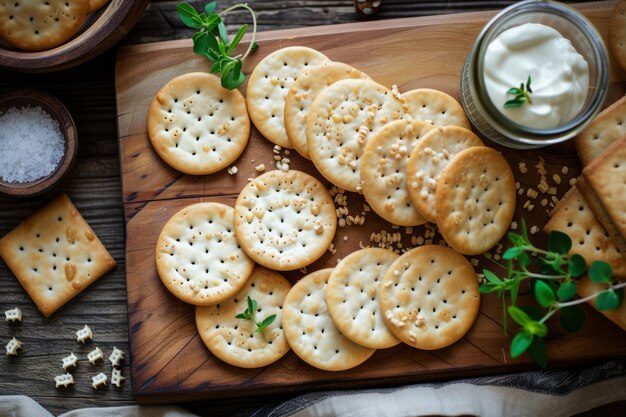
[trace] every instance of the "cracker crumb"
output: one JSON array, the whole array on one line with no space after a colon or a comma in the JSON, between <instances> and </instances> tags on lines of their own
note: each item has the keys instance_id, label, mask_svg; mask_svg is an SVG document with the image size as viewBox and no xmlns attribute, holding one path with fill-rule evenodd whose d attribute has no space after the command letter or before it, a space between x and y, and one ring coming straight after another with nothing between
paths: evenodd
<instances>
[{"instance_id":1,"label":"cracker crumb","mask_svg":"<svg viewBox=\"0 0 626 417\"><path fill-rule=\"evenodd\" d=\"M496 253L496 254L493 255L493 259L497 261L498 259L499 261L501 257L500 255Z\"/></svg>"},{"instance_id":2,"label":"cracker crumb","mask_svg":"<svg viewBox=\"0 0 626 417\"><path fill-rule=\"evenodd\" d=\"M111 362L113 366L120 366L125 357L125 356L124 352L114 346L112 352L109 357L109 361Z\"/></svg>"},{"instance_id":3,"label":"cracker crumb","mask_svg":"<svg viewBox=\"0 0 626 417\"><path fill-rule=\"evenodd\" d=\"M285 149L284 151L285 155L290 155L290 150L289 149Z\"/></svg>"},{"instance_id":4,"label":"cracker crumb","mask_svg":"<svg viewBox=\"0 0 626 417\"><path fill-rule=\"evenodd\" d=\"M105 385L106 385L107 377L104 373L100 373L92 377L92 387L97 390L100 386Z\"/></svg>"},{"instance_id":5,"label":"cracker crumb","mask_svg":"<svg viewBox=\"0 0 626 417\"><path fill-rule=\"evenodd\" d=\"M548 194L552 195L556 195L557 193L557 188L555 187L549 187L548 192Z\"/></svg>"},{"instance_id":6,"label":"cracker crumb","mask_svg":"<svg viewBox=\"0 0 626 417\"><path fill-rule=\"evenodd\" d=\"M548 201L545 197L543 200L542 198L541 205L541 206L545 206L544 207L548 204Z\"/></svg>"},{"instance_id":7,"label":"cracker crumb","mask_svg":"<svg viewBox=\"0 0 626 417\"><path fill-rule=\"evenodd\" d=\"M69 385L73 385L74 381L73 377L70 373L66 373L66 374L59 375L54 377L55 385L56 388L60 388L61 386L66 387Z\"/></svg>"},{"instance_id":8,"label":"cracker crumb","mask_svg":"<svg viewBox=\"0 0 626 417\"><path fill-rule=\"evenodd\" d=\"M521 185L519 181L516 181L515 184L515 189L518 190L520 189Z\"/></svg>"},{"instance_id":9,"label":"cracker crumb","mask_svg":"<svg viewBox=\"0 0 626 417\"><path fill-rule=\"evenodd\" d=\"M77 341L81 343L85 343L85 342L93 339L93 335L92 331L88 325L85 325L84 328L77 331L76 332Z\"/></svg>"},{"instance_id":10,"label":"cracker crumb","mask_svg":"<svg viewBox=\"0 0 626 417\"><path fill-rule=\"evenodd\" d=\"M576 186L577 178L574 177L569 179L569 185L573 187L575 184Z\"/></svg>"},{"instance_id":11,"label":"cracker crumb","mask_svg":"<svg viewBox=\"0 0 626 417\"><path fill-rule=\"evenodd\" d=\"M21 322L22 320L22 314L21 310L17 307L14 308L6 311L5 312L5 321L8 322L14 322L18 321Z\"/></svg>"},{"instance_id":12,"label":"cracker crumb","mask_svg":"<svg viewBox=\"0 0 626 417\"><path fill-rule=\"evenodd\" d=\"M62 358L62 368L65 370L76 367L78 359L76 355L72 352L69 356Z\"/></svg>"},{"instance_id":13,"label":"cracker crumb","mask_svg":"<svg viewBox=\"0 0 626 417\"><path fill-rule=\"evenodd\" d=\"M237 173L238 169L236 166L230 166L227 171L230 176L235 175Z\"/></svg>"},{"instance_id":14,"label":"cracker crumb","mask_svg":"<svg viewBox=\"0 0 626 417\"><path fill-rule=\"evenodd\" d=\"M553 179L556 184L560 184L561 182L561 178L558 174L554 173L556 174L553 174Z\"/></svg>"},{"instance_id":15,"label":"cracker crumb","mask_svg":"<svg viewBox=\"0 0 626 417\"><path fill-rule=\"evenodd\" d=\"M512 221L510 227L511 230L516 230L518 226L517 223L518 222Z\"/></svg>"},{"instance_id":16,"label":"cracker crumb","mask_svg":"<svg viewBox=\"0 0 626 417\"><path fill-rule=\"evenodd\" d=\"M261 172L265 171L266 168L264 164L260 164L256 166L255 169L257 172Z\"/></svg>"},{"instance_id":17,"label":"cracker crumb","mask_svg":"<svg viewBox=\"0 0 626 417\"><path fill-rule=\"evenodd\" d=\"M343 241L347 241L348 240L348 236L346 235L343 236Z\"/></svg>"},{"instance_id":18,"label":"cracker crumb","mask_svg":"<svg viewBox=\"0 0 626 417\"><path fill-rule=\"evenodd\" d=\"M9 356L18 356L19 353L18 350L22 349L22 344L19 340L14 337L7 343L6 347L6 355Z\"/></svg>"},{"instance_id":19,"label":"cracker crumb","mask_svg":"<svg viewBox=\"0 0 626 417\"><path fill-rule=\"evenodd\" d=\"M308 271L307 267L302 267L304 268L300 268L299 271L304 274L307 274L308 272Z\"/></svg>"},{"instance_id":20,"label":"cracker crumb","mask_svg":"<svg viewBox=\"0 0 626 417\"><path fill-rule=\"evenodd\" d=\"M519 162L518 167L520 172L523 174L527 173L528 169L526 168L526 164L523 162Z\"/></svg>"},{"instance_id":21,"label":"cracker crumb","mask_svg":"<svg viewBox=\"0 0 626 417\"><path fill-rule=\"evenodd\" d=\"M563 166L561 170L561 172L564 176L565 175L568 173L569 169L567 166Z\"/></svg>"},{"instance_id":22,"label":"cracker crumb","mask_svg":"<svg viewBox=\"0 0 626 417\"><path fill-rule=\"evenodd\" d=\"M96 347L96 348L89 353L88 352L87 358L88 356L88 361L93 365L95 365L97 361L102 360L103 358L103 354L102 350L98 347Z\"/></svg>"},{"instance_id":23,"label":"cracker crumb","mask_svg":"<svg viewBox=\"0 0 626 417\"><path fill-rule=\"evenodd\" d=\"M530 229L530 233L532 234L536 234L539 230L539 228L537 226L533 225Z\"/></svg>"},{"instance_id":24,"label":"cracker crumb","mask_svg":"<svg viewBox=\"0 0 626 417\"><path fill-rule=\"evenodd\" d=\"M113 369L112 371L111 380L111 384L114 385L119 388L121 387L122 383L126 378L122 376L122 372L121 369Z\"/></svg>"},{"instance_id":25,"label":"cracker crumb","mask_svg":"<svg viewBox=\"0 0 626 417\"><path fill-rule=\"evenodd\" d=\"M479 265L479 260L475 258L472 258L470 261L471 265L475 267Z\"/></svg>"}]
</instances>

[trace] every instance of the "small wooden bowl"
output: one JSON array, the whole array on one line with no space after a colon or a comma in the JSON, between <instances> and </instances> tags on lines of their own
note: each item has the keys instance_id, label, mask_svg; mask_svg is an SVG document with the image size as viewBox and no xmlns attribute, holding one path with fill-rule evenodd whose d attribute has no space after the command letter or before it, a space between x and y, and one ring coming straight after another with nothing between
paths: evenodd
<instances>
[{"instance_id":1,"label":"small wooden bowl","mask_svg":"<svg viewBox=\"0 0 626 417\"><path fill-rule=\"evenodd\" d=\"M50 94L41 91L29 89L19 89L11 91L0 97L0 115L12 107L20 108L28 106L34 107L38 106L48 113L54 120L58 121L60 129L65 138L65 145L64 154L56 169L50 174L35 181L19 183L4 182L0 177L0 193L23 197L36 195L47 191L62 179L69 171L77 156L78 138L75 124L70 114L63 104Z\"/></svg>"},{"instance_id":2,"label":"small wooden bowl","mask_svg":"<svg viewBox=\"0 0 626 417\"><path fill-rule=\"evenodd\" d=\"M30 52L16 50L4 43L0 43L0 66L23 72L46 72L55 71L71 67L87 61L102 53L113 46L125 36L140 18L150 0L109 0L109 2L100 9L88 15L79 33L65 43L55 48L39 52Z\"/></svg>"}]
</instances>

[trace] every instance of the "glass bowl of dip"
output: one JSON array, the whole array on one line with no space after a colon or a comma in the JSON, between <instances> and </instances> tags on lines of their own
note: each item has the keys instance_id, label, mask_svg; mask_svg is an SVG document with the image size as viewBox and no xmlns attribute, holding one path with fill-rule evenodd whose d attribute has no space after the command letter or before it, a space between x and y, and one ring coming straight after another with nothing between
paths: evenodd
<instances>
[{"instance_id":1,"label":"glass bowl of dip","mask_svg":"<svg viewBox=\"0 0 626 417\"><path fill-rule=\"evenodd\" d=\"M541 147L565 141L573 137L586 127L601 109L607 92L609 73L608 54L601 36L591 22L575 10L558 2L531 0L517 3L501 11L487 23L478 36L465 62L461 76L461 102L470 120L476 129L490 140L511 148L528 149ZM511 88L521 89L522 82L526 90L529 78L531 82L530 104L524 97L520 106L504 109L504 103L515 99L516 94L506 94Z\"/></svg>"}]
</instances>

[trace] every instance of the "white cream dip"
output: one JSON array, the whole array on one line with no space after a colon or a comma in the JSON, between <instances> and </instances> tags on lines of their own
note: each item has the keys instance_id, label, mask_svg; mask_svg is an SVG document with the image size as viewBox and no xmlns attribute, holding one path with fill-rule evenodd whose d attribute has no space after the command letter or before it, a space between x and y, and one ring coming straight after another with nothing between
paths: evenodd
<instances>
[{"instance_id":1,"label":"white cream dip","mask_svg":"<svg viewBox=\"0 0 626 417\"><path fill-rule=\"evenodd\" d=\"M523 126L538 129L551 129L562 125L573 119L583 107L588 92L589 80L588 64L572 45L570 41L562 36L557 30L545 25L533 23L528 23L504 30L488 45L484 60L484 78L487 94L496 108L509 119ZM504 103L515 97L506 92L513 87L519 88L522 82L525 87L529 75L531 79L531 104L525 103L519 108L504 108Z\"/></svg>"}]
</instances>

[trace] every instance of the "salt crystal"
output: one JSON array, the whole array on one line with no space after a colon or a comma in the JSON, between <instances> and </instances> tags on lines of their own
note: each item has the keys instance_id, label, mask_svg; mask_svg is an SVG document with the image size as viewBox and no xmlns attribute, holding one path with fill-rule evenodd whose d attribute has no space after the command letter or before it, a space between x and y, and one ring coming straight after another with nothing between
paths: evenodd
<instances>
[{"instance_id":1,"label":"salt crystal","mask_svg":"<svg viewBox=\"0 0 626 417\"><path fill-rule=\"evenodd\" d=\"M63 156L65 147L65 139L58 122L51 117L45 110L38 106L34 107L10 108L0 116L0 179L10 183L16 182L21 183L34 181L50 174L57 168Z\"/></svg>"}]
</instances>

